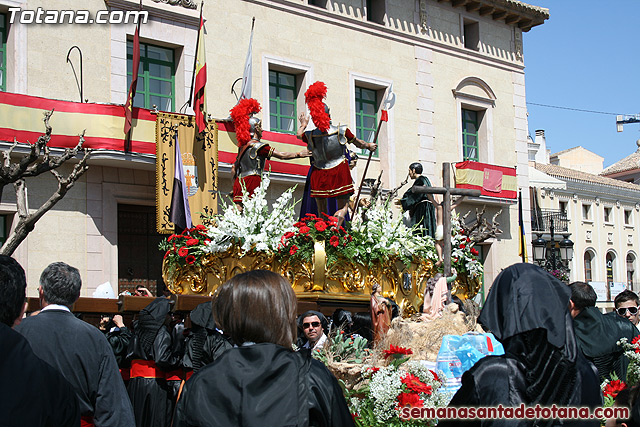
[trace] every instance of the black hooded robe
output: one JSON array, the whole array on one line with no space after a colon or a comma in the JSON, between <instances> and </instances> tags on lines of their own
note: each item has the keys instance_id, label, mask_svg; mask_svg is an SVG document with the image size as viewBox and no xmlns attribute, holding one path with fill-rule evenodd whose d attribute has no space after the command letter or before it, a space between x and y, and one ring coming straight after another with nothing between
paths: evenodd
<instances>
[{"instance_id":1,"label":"black hooded robe","mask_svg":"<svg viewBox=\"0 0 640 427\"><path fill-rule=\"evenodd\" d=\"M450 402L451 407L516 407L523 403L529 407L555 405L559 407L601 407L602 403L597 372L578 350L569 309L570 291L568 287L540 268L531 264L515 264L504 270L494 281L486 302L478 320L484 327L489 329L504 346L505 355L484 357L463 375L461 387ZM599 420L580 420L480 419L463 422L459 419L441 420L438 425L443 427L460 425L484 427L513 426L600 426Z\"/></svg>"},{"instance_id":2,"label":"black hooded robe","mask_svg":"<svg viewBox=\"0 0 640 427\"><path fill-rule=\"evenodd\" d=\"M129 347L127 358L132 363L131 376L127 389L133 408L137 427L166 427L170 425L174 404L171 398L172 394L167 385L164 374L177 368L179 358L173 354L172 340L170 332L165 324L166 318L170 310L170 302L165 298L157 298L140 312ZM153 362L157 368L156 378L151 375L135 377L135 366L138 360Z\"/></svg>"},{"instance_id":3,"label":"black hooded robe","mask_svg":"<svg viewBox=\"0 0 640 427\"><path fill-rule=\"evenodd\" d=\"M271 343L262 343L228 349L213 363L201 369L186 383L176 408L174 427L231 427L323 426L348 427L353 426L353 420L337 380L322 363L312 358L307 350L295 352Z\"/></svg>"},{"instance_id":4,"label":"black hooded robe","mask_svg":"<svg viewBox=\"0 0 640 427\"><path fill-rule=\"evenodd\" d=\"M206 302L198 305L195 309L191 311L190 318L192 326L189 334L186 339L185 348L183 359L183 365L189 376L216 359L226 350L233 347L231 343L218 332L215 328L215 324L212 313L212 306L210 302Z\"/></svg>"}]
</instances>

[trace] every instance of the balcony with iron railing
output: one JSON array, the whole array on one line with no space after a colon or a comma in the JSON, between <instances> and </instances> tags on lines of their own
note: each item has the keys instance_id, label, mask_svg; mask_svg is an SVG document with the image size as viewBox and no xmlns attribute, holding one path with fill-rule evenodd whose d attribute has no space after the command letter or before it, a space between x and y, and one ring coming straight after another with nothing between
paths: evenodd
<instances>
[{"instance_id":1,"label":"balcony with iron railing","mask_svg":"<svg viewBox=\"0 0 640 427\"><path fill-rule=\"evenodd\" d=\"M550 233L552 224L555 233L568 233L568 220L566 212L567 211L547 209L538 209L530 211L532 216L531 221L532 232L541 234L546 233Z\"/></svg>"}]
</instances>

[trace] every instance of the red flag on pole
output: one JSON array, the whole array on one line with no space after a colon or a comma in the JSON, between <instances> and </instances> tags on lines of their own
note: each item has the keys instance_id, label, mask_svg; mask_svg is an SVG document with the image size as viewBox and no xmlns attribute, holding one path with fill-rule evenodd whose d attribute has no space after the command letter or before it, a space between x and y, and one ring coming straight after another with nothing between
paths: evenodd
<instances>
[{"instance_id":1,"label":"red flag on pole","mask_svg":"<svg viewBox=\"0 0 640 427\"><path fill-rule=\"evenodd\" d=\"M124 129L125 137L128 136L132 126L132 114L133 102L136 92L140 59L139 29L139 23L135 31L133 45L132 72L132 77L126 103L124 107L125 111L125 120Z\"/></svg>"},{"instance_id":2,"label":"red flag on pole","mask_svg":"<svg viewBox=\"0 0 640 427\"><path fill-rule=\"evenodd\" d=\"M388 111L383 109L382 111L381 109L381 116L380 121L388 122Z\"/></svg>"},{"instance_id":3,"label":"red flag on pole","mask_svg":"<svg viewBox=\"0 0 640 427\"><path fill-rule=\"evenodd\" d=\"M198 132L203 132L206 128L207 123L206 118L206 103L205 88L207 76L206 75L206 62L205 55L204 32L203 19L201 10L200 23L196 53L195 79L194 90L194 107L197 129Z\"/></svg>"}]
</instances>

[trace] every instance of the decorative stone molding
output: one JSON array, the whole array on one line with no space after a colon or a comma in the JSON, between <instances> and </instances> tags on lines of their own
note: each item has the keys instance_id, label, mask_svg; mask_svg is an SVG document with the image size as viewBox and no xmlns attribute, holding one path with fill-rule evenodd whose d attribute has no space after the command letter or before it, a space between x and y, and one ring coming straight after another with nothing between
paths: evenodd
<instances>
[{"instance_id":1,"label":"decorative stone molding","mask_svg":"<svg viewBox=\"0 0 640 427\"><path fill-rule=\"evenodd\" d=\"M592 239L592 230L588 230L587 229L585 238L587 241L591 241Z\"/></svg>"},{"instance_id":2,"label":"decorative stone molding","mask_svg":"<svg viewBox=\"0 0 640 427\"><path fill-rule=\"evenodd\" d=\"M419 14L420 24L421 30L423 34L426 34L428 30L428 23L427 4L427 0L420 0L419 3Z\"/></svg>"},{"instance_id":3,"label":"decorative stone molding","mask_svg":"<svg viewBox=\"0 0 640 427\"><path fill-rule=\"evenodd\" d=\"M633 235L629 234L628 236L627 234L627 244L629 245L633 245Z\"/></svg>"},{"instance_id":4,"label":"decorative stone molding","mask_svg":"<svg viewBox=\"0 0 640 427\"><path fill-rule=\"evenodd\" d=\"M613 232L609 232L608 234L607 232L607 242L609 243L613 243Z\"/></svg>"},{"instance_id":5,"label":"decorative stone molding","mask_svg":"<svg viewBox=\"0 0 640 427\"><path fill-rule=\"evenodd\" d=\"M616 207L619 208L621 207L621 203L620 200L616 200Z\"/></svg>"},{"instance_id":6,"label":"decorative stone molding","mask_svg":"<svg viewBox=\"0 0 640 427\"><path fill-rule=\"evenodd\" d=\"M163 3L168 4L174 6L181 6L190 9L197 9L197 4L194 2L190 0L151 0L157 3Z\"/></svg>"},{"instance_id":7,"label":"decorative stone molding","mask_svg":"<svg viewBox=\"0 0 640 427\"><path fill-rule=\"evenodd\" d=\"M596 205L598 205L599 207L600 203L600 198L598 197L596 197L595 201Z\"/></svg>"}]
</instances>

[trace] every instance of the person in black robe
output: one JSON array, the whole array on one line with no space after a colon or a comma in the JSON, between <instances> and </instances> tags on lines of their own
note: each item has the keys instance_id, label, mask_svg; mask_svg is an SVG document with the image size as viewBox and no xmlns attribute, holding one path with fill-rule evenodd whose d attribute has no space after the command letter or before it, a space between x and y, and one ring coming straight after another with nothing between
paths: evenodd
<instances>
[{"instance_id":1,"label":"person in black robe","mask_svg":"<svg viewBox=\"0 0 640 427\"><path fill-rule=\"evenodd\" d=\"M126 358L128 347L132 334L130 330L124 324L122 316L118 314L113 316L107 315L103 315L99 324L98 327L104 334L112 349L118 366L125 385L128 384L129 376L129 364Z\"/></svg>"},{"instance_id":2,"label":"person in black robe","mask_svg":"<svg viewBox=\"0 0 640 427\"><path fill-rule=\"evenodd\" d=\"M596 366L601 380L611 379L611 374L615 373L618 379L627 382L627 373L628 359L624 354L624 349L616 344L622 338L627 338L629 343L639 334L638 330L631 322L615 313L604 315L596 308L597 294L590 285L584 282L574 282L570 284L573 322L578 345L583 354Z\"/></svg>"},{"instance_id":3,"label":"person in black robe","mask_svg":"<svg viewBox=\"0 0 640 427\"><path fill-rule=\"evenodd\" d=\"M451 407L516 407L523 403L529 407L555 405L559 407L588 407L593 408L602 406L602 399L596 370L584 357L577 347L572 320L569 309L570 291L568 287L544 270L531 264L515 264L502 271L494 281L478 320L484 328L490 330L504 346L505 356L488 356L480 360L462 376L462 385L450 402ZM573 420L478 419L465 422L459 419L449 419L440 421L439 426L471 425L476 426L600 426L599 420Z\"/></svg>"},{"instance_id":4,"label":"person in black robe","mask_svg":"<svg viewBox=\"0 0 640 427\"><path fill-rule=\"evenodd\" d=\"M167 372L177 369L179 362L179 357L173 354L173 349L171 335L167 325L170 311L170 300L160 297L155 299L140 312L129 347L127 359L131 361L131 373L127 391L132 403L137 427L167 427L170 423L174 405L165 377Z\"/></svg>"},{"instance_id":5,"label":"person in black robe","mask_svg":"<svg viewBox=\"0 0 640 427\"><path fill-rule=\"evenodd\" d=\"M183 358L183 365L186 371L187 380L194 373L215 360L226 350L234 346L219 332L215 329L215 322L213 319L211 303L207 302L198 305L190 314L191 325L191 329L186 339L185 350Z\"/></svg>"},{"instance_id":6,"label":"person in black robe","mask_svg":"<svg viewBox=\"0 0 640 427\"><path fill-rule=\"evenodd\" d=\"M428 178L422 175L423 169L421 163L412 163L409 167L409 176L415 180L412 188L406 191L401 199L395 203L401 206L403 211L408 211L410 219L410 226L418 225L417 232L424 236L428 235L435 238L436 230L436 218L434 205L430 201L428 195L424 193L412 193L413 186L421 186L432 187Z\"/></svg>"},{"instance_id":7,"label":"person in black robe","mask_svg":"<svg viewBox=\"0 0 640 427\"><path fill-rule=\"evenodd\" d=\"M227 350L213 363L201 369L186 383L176 408L174 427L214 426L354 426L353 421L337 380L322 363L312 358L308 350L293 352L292 345L295 336L297 300L290 284L281 276L269 271L255 270L235 276L219 288L214 300L214 319L238 346Z\"/></svg>"},{"instance_id":8,"label":"person in black robe","mask_svg":"<svg viewBox=\"0 0 640 427\"><path fill-rule=\"evenodd\" d=\"M15 329L27 339L36 355L61 373L74 388L79 401L81 415L84 422L98 427L109 426L130 426L134 424L133 412L112 350L105 337L99 329L75 317L69 309L80 296L81 278L77 269L61 262L50 264L44 271L40 278L39 292L42 309L38 315L26 318Z\"/></svg>"},{"instance_id":9,"label":"person in black robe","mask_svg":"<svg viewBox=\"0 0 640 427\"><path fill-rule=\"evenodd\" d=\"M0 376L5 384L0 389L0 425L10 427L36 426L43 427L73 427L80 426L80 413L78 401L74 390L59 372L37 357L24 337L10 328L19 324L26 308L25 296L26 282L24 270L14 259L0 254L0 349Z\"/></svg>"}]
</instances>

